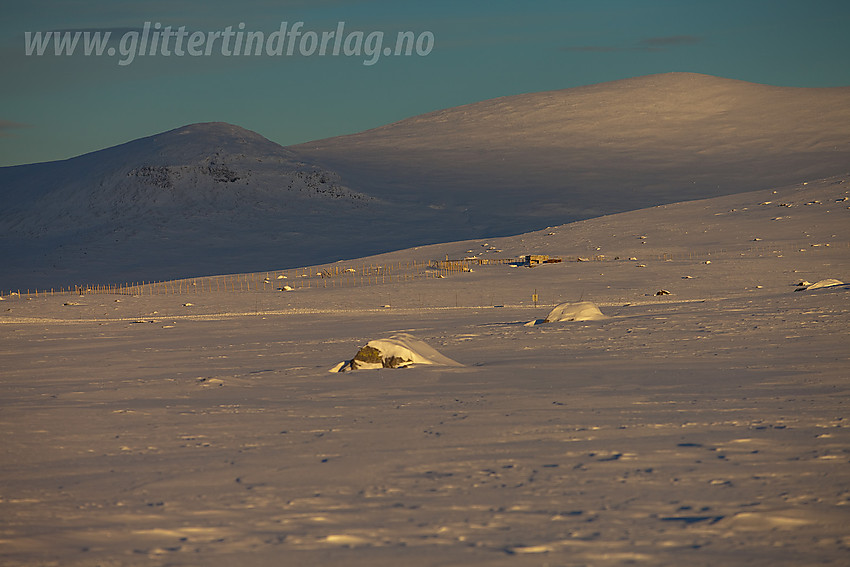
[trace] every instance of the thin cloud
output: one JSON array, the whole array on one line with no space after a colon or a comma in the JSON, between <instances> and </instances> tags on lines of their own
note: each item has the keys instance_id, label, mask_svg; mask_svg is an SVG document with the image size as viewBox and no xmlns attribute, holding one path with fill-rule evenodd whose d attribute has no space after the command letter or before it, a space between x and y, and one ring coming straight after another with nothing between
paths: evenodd
<instances>
[{"instance_id":1,"label":"thin cloud","mask_svg":"<svg viewBox=\"0 0 850 567\"><path fill-rule=\"evenodd\" d=\"M643 39L630 46L612 46L608 45L596 46L570 46L561 48L562 51L575 52L595 53L632 52L636 51L643 52L657 52L681 46L692 45L702 42L703 38L691 35L678 35L674 36L669 36L655 37Z\"/></svg>"},{"instance_id":2,"label":"thin cloud","mask_svg":"<svg viewBox=\"0 0 850 567\"><path fill-rule=\"evenodd\" d=\"M620 51L624 51L626 49L610 46L571 46L562 48L563 51L578 52L592 52L603 53Z\"/></svg>"},{"instance_id":3,"label":"thin cloud","mask_svg":"<svg viewBox=\"0 0 850 567\"><path fill-rule=\"evenodd\" d=\"M7 120L0 119L0 137L5 137L14 136L14 130L31 127L31 125Z\"/></svg>"},{"instance_id":4,"label":"thin cloud","mask_svg":"<svg viewBox=\"0 0 850 567\"><path fill-rule=\"evenodd\" d=\"M677 35L675 36L668 36L648 38L640 41L638 45L648 48L664 48L685 45L690 45L702 42L702 37L690 35Z\"/></svg>"},{"instance_id":5,"label":"thin cloud","mask_svg":"<svg viewBox=\"0 0 850 567\"><path fill-rule=\"evenodd\" d=\"M701 42L703 38L693 35L670 35L663 37L651 37L640 41L640 44L647 47L673 47L677 45L690 45Z\"/></svg>"}]
</instances>

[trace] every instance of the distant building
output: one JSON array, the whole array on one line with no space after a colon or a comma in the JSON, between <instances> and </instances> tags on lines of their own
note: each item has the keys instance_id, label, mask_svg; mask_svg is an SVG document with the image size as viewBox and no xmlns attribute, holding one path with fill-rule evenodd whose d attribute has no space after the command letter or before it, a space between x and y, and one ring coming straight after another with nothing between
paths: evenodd
<instances>
[{"instance_id":1,"label":"distant building","mask_svg":"<svg viewBox=\"0 0 850 567\"><path fill-rule=\"evenodd\" d=\"M529 266L534 266L545 263L557 263L563 261L559 258L551 258L547 255L528 255L524 256L525 263Z\"/></svg>"}]
</instances>

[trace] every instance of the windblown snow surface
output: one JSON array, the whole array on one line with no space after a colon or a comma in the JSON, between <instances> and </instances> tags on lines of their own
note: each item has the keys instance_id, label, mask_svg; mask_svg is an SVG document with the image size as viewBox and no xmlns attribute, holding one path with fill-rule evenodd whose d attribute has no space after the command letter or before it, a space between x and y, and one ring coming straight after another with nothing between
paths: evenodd
<instances>
[{"instance_id":1,"label":"windblown snow surface","mask_svg":"<svg viewBox=\"0 0 850 567\"><path fill-rule=\"evenodd\" d=\"M707 566L846 565L850 552L850 428L848 424L848 285L796 291L802 281L849 280L850 177L835 177L800 185L622 213L509 238L449 243L370 258L373 264L414 257L505 256L542 252L566 260L533 268L487 265L439 279L420 279L362 287L146 296L6 297L0 304L0 561L5 565L265 565L414 566L623 565ZM463 367L429 366L331 374L326 370L370 340L402 333L413 334ZM607 315L605 320L524 326L563 302L593 301Z\"/></svg>"}]
</instances>

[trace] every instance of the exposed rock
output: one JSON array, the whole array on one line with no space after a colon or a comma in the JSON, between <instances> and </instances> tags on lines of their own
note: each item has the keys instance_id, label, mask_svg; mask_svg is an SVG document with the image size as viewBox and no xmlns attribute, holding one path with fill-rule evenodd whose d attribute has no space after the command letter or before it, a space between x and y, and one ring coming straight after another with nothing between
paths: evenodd
<instances>
[{"instance_id":1,"label":"exposed rock","mask_svg":"<svg viewBox=\"0 0 850 567\"><path fill-rule=\"evenodd\" d=\"M799 291L814 290L818 289L834 287L846 285L843 281L837 279L831 278L821 280L812 284L808 284L808 282L801 282L800 287L794 291Z\"/></svg>"},{"instance_id":2,"label":"exposed rock","mask_svg":"<svg viewBox=\"0 0 850 567\"><path fill-rule=\"evenodd\" d=\"M389 368L403 368L413 363L413 359L406 359L400 356L384 354L381 350L368 344L360 348L352 360L340 367L339 371L362 369Z\"/></svg>"},{"instance_id":3,"label":"exposed rock","mask_svg":"<svg viewBox=\"0 0 850 567\"><path fill-rule=\"evenodd\" d=\"M370 341L366 346L360 348L353 359L338 364L329 371L334 372L342 372L361 369L402 368L417 364L448 366L463 366L455 361L444 356L422 341L407 334L399 334L388 338Z\"/></svg>"}]
</instances>

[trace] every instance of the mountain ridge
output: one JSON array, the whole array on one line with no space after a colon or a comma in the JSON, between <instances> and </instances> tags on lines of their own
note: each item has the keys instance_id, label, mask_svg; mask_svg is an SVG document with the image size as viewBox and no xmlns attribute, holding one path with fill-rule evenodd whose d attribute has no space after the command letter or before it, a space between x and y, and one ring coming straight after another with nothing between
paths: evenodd
<instances>
[{"instance_id":1,"label":"mountain ridge","mask_svg":"<svg viewBox=\"0 0 850 567\"><path fill-rule=\"evenodd\" d=\"M219 122L192 124L66 160L0 168L0 196L6 205L0 213L0 257L6 267L0 286L47 285L58 281L160 279L308 265L433 243L518 234L553 225L662 204L781 186L845 173L850 162L850 88L804 89L761 85L702 75L684 73L647 76L569 89L503 97L421 115L356 134L285 147L238 126Z\"/></svg>"},{"instance_id":2,"label":"mountain ridge","mask_svg":"<svg viewBox=\"0 0 850 567\"><path fill-rule=\"evenodd\" d=\"M294 148L314 146L325 142L364 138L372 134L390 132L401 126L409 124L427 124L434 121L446 123L450 117L454 124L459 124L465 118L472 118L468 113L491 107L515 108L518 104L541 106L555 102L560 98L575 98L579 102L587 102L588 97L611 95L627 95L649 89L653 95L651 100L641 100L638 105L647 110L658 110L662 108L663 98L677 96L682 98L678 102L694 102L707 99L714 105L711 109L713 115L729 110L729 105L744 96L754 97L769 94L793 95L818 93L845 101L850 94L850 87L785 87L768 85L695 73L676 72L642 76L568 88L504 96L424 113L356 133L303 143L289 147ZM604 100L602 106L610 104L611 100ZM599 106L599 101L594 101L594 106ZM479 119L482 113L476 112ZM844 112L846 118L850 113Z\"/></svg>"},{"instance_id":3,"label":"mountain ridge","mask_svg":"<svg viewBox=\"0 0 850 567\"><path fill-rule=\"evenodd\" d=\"M640 207L662 202L670 181L686 189L675 198L700 198L755 188L792 183L839 173L850 160L850 87L819 89L770 86L689 73L676 73L647 76L561 90L509 96L429 113L359 133L289 147L300 155L338 171L353 188L365 177L374 189L391 193L411 176L448 199L462 189L485 185L481 180L497 178L497 185L552 204L574 192L581 200L591 196L607 200L596 214L616 213L618 197L611 190L621 178L632 178L631 187L648 195ZM718 175L717 168L732 165L738 170L729 175ZM576 202L562 213L584 216ZM375 178L382 181L376 189Z\"/></svg>"},{"instance_id":4,"label":"mountain ridge","mask_svg":"<svg viewBox=\"0 0 850 567\"><path fill-rule=\"evenodd\" d=\"M235 208L258 200L265 207L274 206L280 192L291 198L316 198L322 196L357 201L369 201L368 195L351 191L340 185L338 177L331 172L298 161L291 152L254 132L227 123L202 123L185 126L66 160L49 163L50 174L67 180L62 186L29 193L28 199L17 201L18 217L6 213L0 220L0 227L8 232L21 228L28 236L71 229L95 217L105 217L102 221L119 223L127 216L135 216L173 213L168 209L179 208L184 216L192 216L192 207L197 212ZM41 163L34 166L13 166L11 173L34 171L39 172Z\"/></svg>"}]
</instances>

